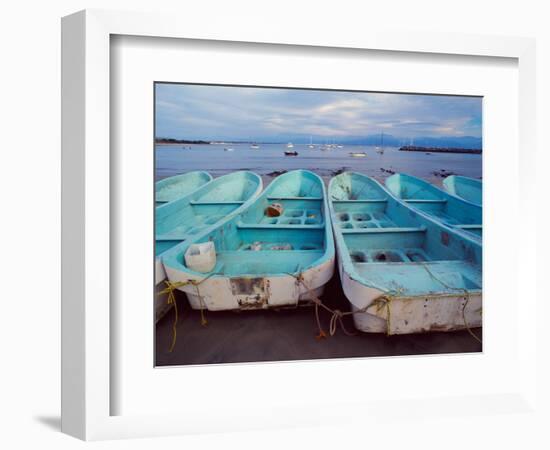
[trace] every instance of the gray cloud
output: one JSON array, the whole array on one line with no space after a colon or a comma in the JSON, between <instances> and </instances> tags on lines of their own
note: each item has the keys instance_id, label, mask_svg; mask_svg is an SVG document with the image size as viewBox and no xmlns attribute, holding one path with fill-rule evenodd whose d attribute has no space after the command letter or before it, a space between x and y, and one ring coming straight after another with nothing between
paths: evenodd
<instances>
[{"instance_id":1,"label":"gray cloud","mask_svg":"<svg viewBox=\"0 0 550 450\"><path fill-rule=\"evenodd\" d=\"M454 136L481 136L482 98L468 97L327 91L168 84L156 84L156 137L166 137L196 139L292 140L309 139L309 135L318 140L337 138L356 138L383 132L401 138Z\"/></svg>"}]
</instances>

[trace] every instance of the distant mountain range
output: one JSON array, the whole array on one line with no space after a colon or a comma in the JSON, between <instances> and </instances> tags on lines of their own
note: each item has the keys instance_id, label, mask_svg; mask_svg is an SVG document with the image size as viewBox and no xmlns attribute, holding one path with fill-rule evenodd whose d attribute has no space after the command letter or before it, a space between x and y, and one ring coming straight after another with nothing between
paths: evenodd
<instances>
[{"instance_id":1,"label":"distant mountain range","mask_svg":"<svg viewBox=\"0 0 550 450\"><path fill-rule=\"evenodd\" d=\"M444 148L482 149L482 139L478 137L468 136L417 137L413 138L399 138L388 134L384 134L383 139L383 145L393 147L398 147L406 145L411 145L423 147ZM329 144L334 143L346 145L373 145L378 146L382 144L381 134L374 134L363 137L335 139L333 138L327 139L313 138L313 144ZM223 139L222 141L226 143L281 143L292 142L296 144L310 144L310 136L299 135L301 136L289 136L284 139L277 139L277 141L267 138L259 138L248 140ZM202 140L193 140L166 138L157 138L156 143L177 143L206 144L215 141L219 142L219 139L211 140L206 139Z\"/></svg>"},{"instance_id":2,"label":"distant mountain range","mask_svg":"<svg viewBox=\"0 0 550 450\"><path fill-rule=\"evenodd\" d=\"M477 137L470 136L454 137L417 137L413 139L407 139L399 138L389 135L384 134L383 140L383 144L387 146L397 146L410 145L430 147L448 147L457 148L482 149L482 139ZM346 140L342 140L341 144L372 145L381 145L381 134L376 135L371 135L361 138Z\"/></svg>"}]
</instances>

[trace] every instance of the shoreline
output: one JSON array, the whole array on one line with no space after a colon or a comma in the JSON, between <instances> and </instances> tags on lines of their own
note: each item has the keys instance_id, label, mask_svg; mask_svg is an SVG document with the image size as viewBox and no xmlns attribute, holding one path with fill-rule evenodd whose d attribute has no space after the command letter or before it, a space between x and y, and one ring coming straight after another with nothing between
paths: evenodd
<instances>
[{"instance_id":1,"label":"shoreline","mask_svg":"<svg viewBox=\"0 0 550 450\"><path fill-rule=\"evenodd\" d=\"M434 147L412 146L404 146L399 148L399 151L410 152L440 153L466 154L482 154L482 149L455 148L453 147Z\"/></svg>"},{"instance_id":2,"label":"shoreline","mask_svg":"<svg viewBox=\"0 0 550 450\"><path fill-rule=\"evenodd\" d=\"M342 167L328 171L325 169L302 169L313 172L323 179L327 188L331 178L346 171L353 171L352 167ZM427 182L441 188L443 181L447 176L460 174L444 169L434 171L432 175L428 177L418 177ZM257 173L262 179L265 188L278 176L290 171L288 170L275 170L267 173ZM380 168L380 173L376 175L371 175L372 178L384 185L385 180L396 172L391 169ZM252 168L240 168L239 169L228 171L210 171L215 178L237 171L250 171L255 172ZM154 182L177 175L181 172L166 174L156 174Z\"/></svg>"}]
</instances>

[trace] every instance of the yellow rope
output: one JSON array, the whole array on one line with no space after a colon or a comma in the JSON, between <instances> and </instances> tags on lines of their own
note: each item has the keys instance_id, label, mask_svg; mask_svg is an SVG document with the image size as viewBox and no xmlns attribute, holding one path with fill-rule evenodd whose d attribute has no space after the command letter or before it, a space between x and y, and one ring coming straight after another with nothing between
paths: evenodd
<instances>
[{"instance_id":1,"label":"yellow rope","mask_svg":"<svg viewBox=\"0 0 550 450\"><path fill-rule=\"evenodd\" d=\"M441 284L446 288L450 290L459 291L464 293L464 298L465 302L462 309L462 315L463 321L465 328L472 337L482 345L482 340L475 334L473 332L469 326L466 319L465 313L466 307L470 300L470 294L468 290L464 288L458 288L450 286L440 279L430 270L426 264L422 264L425 269L432 278Z\"/></svg>"},{"instance_id":2,"label":"yellow rope","mask_svg":"<svg viewBox=\"0 0 550 450\"><path fill-rule=\"evenodd\" d=\"M386 307L386 334L390 336L391 324L391 301L401 292L393 293L390 292L382 294L376 298L368 305L354 312L350 311L343 312L338 309L332 309L325 305L318 297L313 294L313 290L306 284L302 273L294 274L289 273L287 274L295 278L298 284L302 284L308 292L311 300L314 304L316 322L320 333L315 337L319 340L328 337L322 327L319 314L319 307L321 307L331 314L329 322L329 335L334 336L339 323L343 332L349 336L353 336L357 333L348 332L343 321L344 316L361 313L366 313L370 307L376 306L377 312ZM174 305L175 313L174 322L172 328L173 333L171 345L169 351L172 352L177 339L177 328L178 316L177 303L174 294L174 290L187 285L194 285L200 302L201 326L207 326L208 322L204 314L205 304L199 289L199 285L215 274L211 274L199 282L193 280L182 282L172 282L165 280L167 287L157 295L168 294L167 303ZM462 288L456 288L448 285L442 280L435 276L425 264L421 264L432 278L448 289L463 292L465 296L465 301L462 311L462 317L466 329L472 337L480 343L483 342L473 333L468 324L465 315L465 310L470 298L469 290ZM298 306L298 299L295 305Z\"/></svg>"},{"instance_id":3,"label":"yellow rope","mask_svg":"<svg viewBox=\"0 0 550 450\"><path fill-rule=\"evenodd\" d=\"M165 284L168 286L157 294L158 295L168 294L167 301L167 305L173 305L175 313L174 320L172 327L172 341L168 352L172 352L175 346L177 338L177 333L178 313L177 302L175 297L174 292L178 288L189 284L189 282L175 282L173 283L165 279Z\"/></svg>"},{"instance_id":4,"label":"yellow rope","mask_svg":"<svg viewBox=\"0 0 550 450\"><path fill-rule=\"evenodd\" d=\"M462 315L464 324L466 328L466 329L473 338L481 344L482 344L482 340L476 335L473 332L468 325L466 320L465 313L466 306L468 305L470 298L469 292L467 290L466 293L465 303L462 309Z\"/></svg>"},{"instance_id":5,"label":"yellow rope","mask_svg":"<svg viewBox=\"0 0 550 450\"><path fill-rule=\"evenodd\" d=\"M295 276L296 275L288 273L297 280L298 284L302 284L308 292L311 300L315 306L315 315L319 333L316 337L319 340L328 336L323 329L320 321L319 312L319 307L321 307L331 314L331 318L329 322L329 335L332 336L336 333L337 324L339 323L342 330L347 336L354 336L356 333L349 332L346 328L342 318L347 315L353 314L351 311L343 312L337 309L332 309L325 305L318 297L313 294L313 290L306 284L302 272Z\"/></svg>"},{"instance_id":6,"label":"yellow rope","mask_svg":"<svg viewBox=\"0 0 550 450\"><path fill-rule=\"evenodd\" d=\"M378 313L382 308L386 307L386 335L389 337L391 328L391 309L390 307L393 296L389 294L383 294L373 300L367 307L363 308L356 312L366 312L368 308L375 305Z\"/></svg>"},{"instance_id":7,"label":"yellow rope","mask_svg":"<svg viewBox=\"0 0 550 450\"><path fill-rule=\"evenodd\" d=\"M205 317L204 313L204 309L206 309L206 306L201 295L199 289L199 285L205 280L201 280L199 283L193 282L192 283L195 287L199 301L201 320L201 324L204 328L205 327L207 326L208 322Z\"/></svg>"},{"instance_id":8,"label":"yellow rope","mask_svg":"<svg viewBox=\"0 0 550 450\"><path fill-rule=\"evenodd\" d=\"M357 334L349 332L344 325L343 318L348 315L364 313L372 306L376 306L377 314L382 308L386 307L386 335L390 336L391 328L391 302L397 296L403 293L400 291L393 291L382 294L373 300L366 306L354 312L350 311L343 312L338 309L332 309L327 306L317 297L313 293L311 288L306 284L302 273L296 275L288 273L295 278L297 282L305 287L311 299L315 306L315 315L319 333L315 338L320 339L327 337L327 335L323 329L320 321L319 312L319 307L323 308L331 314L329 322L329 335L332 336L336 333L337 324L339 323L344 333L349 336L353 336ZM467 289L453 287L448 285L433 274L426 265L422 265L430 275L430 276L448 289L453 290L460 291L464 293L466 301L462 309L462 316L465 328L474 339L481 343L483 342L473 332L469 326L466 319L465 314L466 307L470 299L470 295Z\"/></svg>"},{"instance_id":9,"label":"yellow rope","mask_svg":"<svg viewBox=\"0 0 550 450\"><path fill-rule=\"evenodd\" d=\"M172 341L168 352L172 352L175 346L177 338L177 334L178 312L176 299L174 293L175 290L187 285L194 285L199 299L201 320L201 324L203 327L207 326L208 322L205 316L204 310L207 308L198 286L215 274L213 273L198 282L194 280L190 280L182 282L181 281L171 282L165 279L166 288L156 294L159 295L168 294L167 301L167 305L173 305L175 313L172 328Z\"/></svg>"}]
</instances>

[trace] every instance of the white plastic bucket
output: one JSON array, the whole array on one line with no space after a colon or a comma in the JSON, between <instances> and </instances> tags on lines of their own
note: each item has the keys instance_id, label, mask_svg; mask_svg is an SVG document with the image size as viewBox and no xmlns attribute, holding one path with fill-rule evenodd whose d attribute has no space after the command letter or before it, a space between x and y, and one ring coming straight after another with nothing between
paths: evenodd
<instances>
[{"instance_id":1,"label":"white plastic bucket","mask_svg":"<svg viewBox=\"0 0 550 450\"><path fill-rule=\"evenodd\" d=\"M212 271L216 264L216 254L214 242L205 242L207 243L194 244L190 245L185 254L185 262L187 267L192 270L197 272L206 273Z\"/></svg>"}]
</instances>

